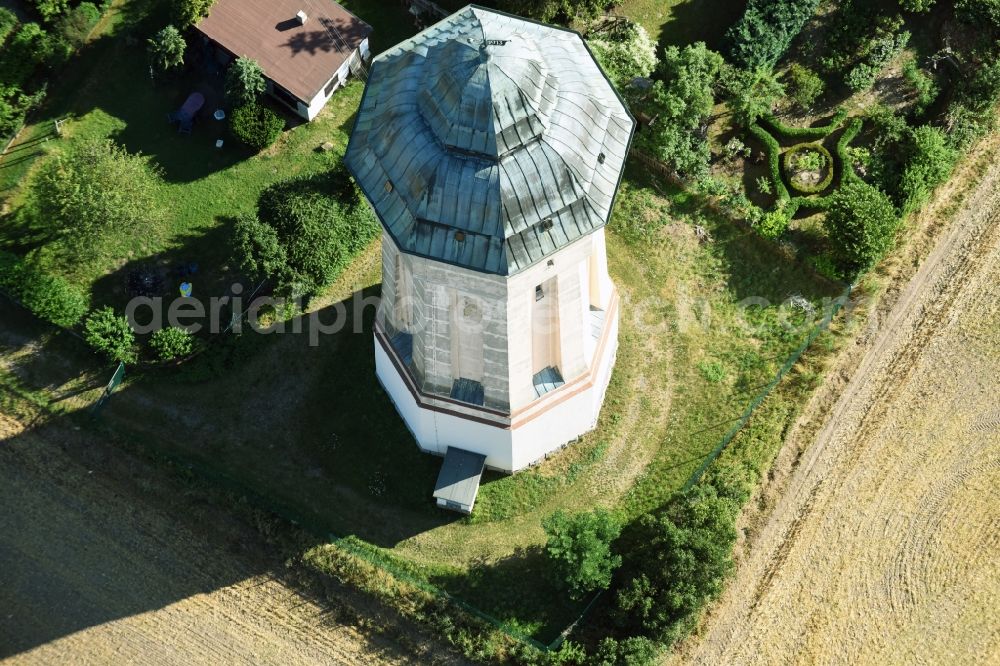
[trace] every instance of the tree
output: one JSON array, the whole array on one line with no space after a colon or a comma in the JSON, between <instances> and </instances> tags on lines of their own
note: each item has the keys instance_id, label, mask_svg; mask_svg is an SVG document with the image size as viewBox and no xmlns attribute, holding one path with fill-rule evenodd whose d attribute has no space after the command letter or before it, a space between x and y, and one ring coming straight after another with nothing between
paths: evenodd
<instances>
[{"instance_id":1,"label":"tree","mask_svg":"<svg viewBox=\"0 0 1000 666\"><path fill-rule=\"evenodd\" d=\"M707 171L710 154L706 138L707 121L715 102L713 89L723 65L722 57L700 42L681 49L673 46L667 48L658 70L661 79L655 82L648 96L636 104L637 109L651 119L637 139L641 145L674 168L680 174L697 178Z\"/></svg>"},{"instance_id":2,"label":"tree","mask_svg":"<svg viewBox=\"0 0 1000 666\"><path fill-rule=\"evenodd\" d=\"M552 565L552 571L558 585L566 588L572 597L577 598L599 589L605 589L610 585L612 572L621 562L621 557L611 553L611 545L621 532L621 526L614 515L602 509L597 509L593 511L571 515L560 509L542 522L547 535L546 554Z\"/></svg>"},{"instance_id":3,"label":"tree","mask_svg":"<svg viewBox=\"0 0 1000 666\"><path fill-rule=\"evenodd\" d=\"M230 66L226 74L225 83L225 92L232 104L236 106L255 104L266 89L264 73L260 65L256 60L246 57L238 57Z\"/></svg>"},{"instance_id":4,"label":"tree","mask_svg":"<svg viewBox=\"0 0 1000 666\"><path fill-rule=\"evenodd\" d=\"M630 630L669 644L683 634L694 622L703 605L721 592L725 578L733 570L732 549L736 539L734 523L737 507L732 501L719 497L714 487L706 484L700 484L678 495L662 513L644 515L640 522L638 546L626 555L625 567L631 575L618 592L616 602L620 622Z\"/></svg>"},{"instance_id":5,"label":"tree","mask_svg":"<svg viewBox=\"0 0 1000 666\"><path fill-rule=\"evenodd\" d=\"M152 233L162 218L162 209L156 197L156 190L159 184L158 172L140 155L130 153L110 140L93 139L83 141L67 153L58 153L41 167L32 185L31 195L35 212L57 228L69 242L81 249L89 247L94 238L108 233L129 234L141 229L144 234Z\"/></svg>"},{"instance_id":6,"label":"tree","mask_svg":"<svg viewBox=\"0 0 1000 666\"><path fill-rule=\"evenodd\" d=\"M784 96L784 88L777 80L772 70L765 68L746 70L727 67L722 76L722 84L728 98L729 106L737 122L744 126L749 126L760 118L771 113L777 100Z\"/></svg>"},{"instance_id":7,"label":"tree","mask_svg":"<svg viewBox=\"0 0 1000 666\"><path fill-rule=\"evenodd\" d=\"M788 73L788 79L791 98L801 110L809 110L824 91L824 82L816 72L798 63L792 63Z\"/></svg>"},{"instance_id":8,"label":"tree","mask_svg":"<svg viewBox=\"0 0 1000 666\"><path fill-rule=\"evenodd\" d=\"M900 7L905 11L913 13L923 13L928 12L935 3L935 0L899 0Z\"/></svg>"},{"instance_id":9,"label":"tree","mask_svg":"<svg viewBox=\"0 0 1000 666\"><path fill-rule=\"evenodd\" d=\"M183 329L175 327L169 327L155 331L152 335L150 341L150 347L154 350L161 361L170 361L190 355L193 349L193 338L189 332Z\"/></svg>"},{"instance_id":10,"label":"tree","mask_svg":"<svg viewBox=\"0 0 1000 666\"><path fill-rule=\"evenodd\" d=\"M743 17L728 30L726 40L729 45L730 62L746 70L770 69L786 51L793 40L816 10L820 0L749 0Z\"/></svg>"},{"instance_id":11,"label":"tree","mask_svg":"<svg viewBox=\"0 0 1000 666\"><path fill-rule=\"evenodd\" d=\"M112 307L105 307L91 313L87 318L84 325L84 338L89 345L112 360L127 363L134 363L136 358L134 333L126 317L116 315Z\"/></svg>"},{"instance_id":12,"label":"tree","mask_svg":"<svg viewBox=\"0 0 1000 666\"><path fill-rule=\"evenodd\" d=\"M627 20L610 22L592 35L587 41L596 58L614 85L620 89L624 88L629 82L638 77L649 77L657 65L656 44L642 26Z\"/></svg>"},{"instance_id":13,"label":"tree","mask_svg":"<svg viewBox=\"0 0 1000 666\"><path fill-rule=\"evenodd\" d=\"M654 664L660 650L655 643L644 637L635 636L619 641L611 637L603 638L599 644L596 652L588 663L593 666L646 666Z\"/></svg>"},{"instance_id":14,"label":"tree","mask_svg":"<svg viewBox=\"0 0 1000 666\"><path fill-rule=\"evenodd\" d=\"M168 25L157 33L154 37L148 40L148 50L154 67L161 72L181 67L184 61L184 55L186 48L186 43L178 30L172 25Z\"/></svg>"},{"instance_id":15,"label":"tree","mask_svg":"<svg viewBox=\"0 0 1000 666\"><path fill-rule=\"evenodd\" d=\"M182 30L198 23L200 20L208 15L215 0L171 0L171 16L173 24L180 27Z\"/></svg>"},{"instance_id":16,"label":"tree","mask_svg":"<svg viewBox=\"0 0 1000 666\"><path fill-rule=\"evenodd\" d=\"M892 246L898 225L896 210L888 196L880 190L864 182L854 181L844 185L831 196L831 203L826 215L825 224L832 244L835 264L842 275L849 278L868 269L880 260Z\"/></svg>"},{"instance_id":17,"label":"tree","mask_svg":"<svg viewBox=\"0 0 1000 666\"><path fill-rule=\"evenodd\" d=\"M69 0L32 0L32 3L44 21L50 23L68 11L69 7Z\"/></svg>"}]
</instances>

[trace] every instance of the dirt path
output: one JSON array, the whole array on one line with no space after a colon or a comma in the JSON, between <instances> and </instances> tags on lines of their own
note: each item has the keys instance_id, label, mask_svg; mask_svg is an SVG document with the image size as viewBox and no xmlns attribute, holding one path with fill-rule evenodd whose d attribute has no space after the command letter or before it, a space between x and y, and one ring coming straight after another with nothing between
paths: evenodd
<instances>
[{"instance_id":1,"label":"dirt path","mask_svg":"<svg viewBox=\"0 0 1000 666\"><path fill-rule=\"evenodd\" d=\"M24 430L20 424L0 414L0 610L0 661L6 664L354 664L453 663L447 652L376 609L353 607L348 592L342 605L320 602L301 587L287 584L287 569L259 546L260 535L214 508L182 496L157 471L123 459L102 457L99 444L69 426ZM90 445L95 453L67 455L66 449ZM101 472L111 466L115 474Z\"/></svg>"},{"instance_id":2,"label":"dirt path","mask_svg":"<svg viewBox=\"0 0 1000 666\"><path fill-rule=\"evenodd\" d=\"M814 404L811 417L824 425L790 476L777 504L743 555L736 576L710 616L701 635L686 644L671 661L704 664L822 663L827 664L1000 664L1000 400L1000 163L992 164L944 234L884 319L831 410Z\"/></svg>"}]
</instances>

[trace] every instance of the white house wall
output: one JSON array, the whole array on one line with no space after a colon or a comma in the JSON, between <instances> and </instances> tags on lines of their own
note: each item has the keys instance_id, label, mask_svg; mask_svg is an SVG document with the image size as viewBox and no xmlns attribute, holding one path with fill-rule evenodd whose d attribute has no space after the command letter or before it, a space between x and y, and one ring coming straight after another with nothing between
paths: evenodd
<instances>
[{"instance_id":1,"label":"white house wall","mask_svg":"<svg viewBox=\"0 0 1000 666\"><path fill-rule=\"evenodd\" d=\"M345 84L350 74L350 61L354 57L354 53L348 58L318 92L316 96L307 104L300 101L297 110L297 114L309 121L316 117L336 91ZM367 37L354 52L360 55L363 61L367 62L370 54ZM325 92L330 83L336 80L340 80L328 96Z\"/></svg>"}]
</instances>

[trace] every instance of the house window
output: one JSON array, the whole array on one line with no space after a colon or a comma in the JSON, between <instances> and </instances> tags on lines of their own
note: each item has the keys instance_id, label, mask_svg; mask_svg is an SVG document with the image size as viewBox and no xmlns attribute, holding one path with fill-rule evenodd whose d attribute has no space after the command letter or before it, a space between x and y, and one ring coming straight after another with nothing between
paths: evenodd
<instances>
[{"instance_id":1,"label":"house window","mask_svg":"<svg viewBox=\"0 0 1000 666\"><path fill-rule=\"evenodd\" d=\"M329 98L337 88L340 81L339 76L335 76L327 85L324 90L324 95Z\"/></svg>"}]
</instances>

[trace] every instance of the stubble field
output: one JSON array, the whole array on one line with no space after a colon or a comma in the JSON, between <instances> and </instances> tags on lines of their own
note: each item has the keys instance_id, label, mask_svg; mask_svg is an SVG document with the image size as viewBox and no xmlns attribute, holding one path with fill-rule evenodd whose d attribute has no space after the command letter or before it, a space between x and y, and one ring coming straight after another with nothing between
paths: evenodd
<instances>
[{"instance_id":1,"label":"stubble field","mask_svg":"<svg viewBox=\"0 0 1000 666\"><path fill-rule=\"evenodd\" d=\"M842 369L845 384L838 400L825 403L819 396L799 426L819 433L807 449L796 449L794 433L777 466L792 469L781 492L766 489L760 502L774 501L774 509L744 547L737 576L705 624L703 632L670 658L674 662L713 664L823 663L828 664L1000 664L1000 431L1000 166L994 162L890 311L861 335L861 360Z\"/></svg>"}]
</instances>

